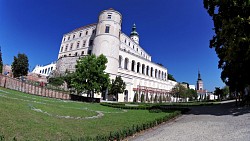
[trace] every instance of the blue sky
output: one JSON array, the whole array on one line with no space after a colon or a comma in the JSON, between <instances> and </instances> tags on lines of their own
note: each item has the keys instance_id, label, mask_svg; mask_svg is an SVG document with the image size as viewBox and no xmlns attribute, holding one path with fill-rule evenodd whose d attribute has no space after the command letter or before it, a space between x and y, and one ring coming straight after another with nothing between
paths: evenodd
<instances>
[{"instance_id":1,"label":"blue sky","mask_svg":"<svg viewBox=\"0 0 250 141\"><path fill-rule=\"evenodd\" d=\"M203 7L202 1L173 0L90 0L0 0L0 45L2 48L2 56L4 64L12 64L14 55L15 56L19 53L24 53L29 57L30 71L34 68L36 64L45 65L57 60L58 53L63 34L64 34L76 28L89 24L97 22L99 13L103 10L112 8L120 12L123 16L122 31L128 35L131 32L132 24L136 23L137 27L137 31L140 35L140 44L152 57L153 62L159 63L163 64L174 77L180 82L187 82L190 84L196 84L199 69L204 82L204 86L208 91L213 91L215 87L223 87L225 84L221 81L220 76L221 70L218 69L218 59L214 49L209 49L209 41L212 37L214 33L212 29L213 25L212 19L208 15Z\"/></svg>"}]
</instances>

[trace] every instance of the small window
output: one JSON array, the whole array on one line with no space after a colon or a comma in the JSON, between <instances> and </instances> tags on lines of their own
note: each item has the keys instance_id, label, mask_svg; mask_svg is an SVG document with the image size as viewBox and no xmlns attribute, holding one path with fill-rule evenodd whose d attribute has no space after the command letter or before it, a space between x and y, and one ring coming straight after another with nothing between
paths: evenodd
<instances>
[{"instance_id":1,"label":"small window","mask_svg":"<svg viewBox=\"0 0 250 141\"><path fill-rule=\"evenodd\" d=\"M125 42L126 44L126 40L125 38Z\"/></svg>"},{"instance_id":2,"label":"small window","mask_svg":"<svg viewBox=\"0 0 250 141\"><path fill-rule=\"evenodd\" d=\"M70 47L70 50L72 50L73 46L73 42Z\"/></svg>"},{"instance_id":3,"label":"small window","mask_svg":"<svg viewBox=\"0 0 250 141\"><path fill-rule=\"evenodd\" d=\"M129 41L129 45L130 47L130 43Z\"/></svg>"},{"instance_id":4,"label":"small window","mask_svg":"<svg viewBox=\"0 0 250 141\"><path fill-rule=\"evenodd\" d=\"M133 44L133 48L134 50L134 46Z\"/></svg>"},{"instance_id":5,"label":"small window","mask_svg":"<svg viewBox=\"0 0 250 141\"><path fill-rule=\"evenodd\" d=\"M65 50L66 52L68 48L68 44L67 43Z\"/></svg>"},{"instance_id":6,"label":"small window","mask_svg":"<svg viewBox=\"0 0 250 141\"><path fill-rule=\"evenodd\" d=\"M71 54L68 55L71 56Z\"/></svg>"},{"instance_id":7,"label":"small window","mask_svg":"<svg viewBox=\"0 0 250 141\"><path fill-rule=\"evenodd\" d=\"M79 48L80 41L78 41L77 44L77 48Z\"/></svg>"},{"instance_id":8,"label":"small window","mask_svg":"<svg viewBox=\"0 0 250 141\"><path fill-rule=\"evenodd\" d=\"M73 40L75 37L75 35L73 35Z\"/></svg>"},{"instance_id":9,"label":"small window","mask_svg":"<svg viewBox=\"0 0 250 141\"><path fill-rule=\"evenodd\" d=\"M84 39L83 44L82 46L85 47L86 43L86 39L85 41Z\"/></svg>"},{"instance_id":10,"label":"small window","mask_svg":"<svg viewBox=\"0 0 250 141\"><path fill-rule=\"evenodd\" d=\"M61 48L61 52L63 52L63 45Z\"/></svg>"},{"instance_id":11,"label":"small window","mask_svg":"<svg viewBox=\"0 0 250 141\"><path fill-rule=\"evenodd\" d=\"M75 52L75 56L79 55L77 54L79 53Z\"/></svg>"},{"instance_id":12,"label":"small window","mask_svg":"<svg viewBox=\"0 0 250 141\"><path fill-rule=\"evenodd\" d=\"M111 19L111 15L108 15L108 19Z\"/></svg>"},{"instance_id":13,"label":"small window","mask_svg":"<svg viewBox=\"0 0 250 141\"><path fill-rule=\"evenodd\" d=\"M105 31L105 33L109 33L110 27L111 26L106 26Z\"/></svg>"},{"instance_id":14,"label":"small window","mask_svg":"<svg viewBox=\"0 0 250 141\"><path fill-rule=\"evenodd\" d=\"M70 36L69 35L68 40L70 40Z\"/></svg>"},{"instance_id":15,"label":"small window","mask_svg":"<svg viewBox=\"0 0 250 141\"><path fill-rule=\"evenodd\" d=\"M137 51L138 53L138 49L137 47Z\"/></svg>"},{"instance_id":16,"label":"small window","mask_svg":"<svg viewBox=\"0 0 250 141\"><path fill-rule=\"evenodd\" d=\"M80 31L79 36L80 38L82 34L82 33Z\"/></svg>"},{"instance_id":17,"label":"small window","mask_svg":"<svg viewBox=\"0 0 250 141\"><path fill-rule=\"evenodd\" d=\"M87 30L85 34L88 35L88 31Z\"/></svg>"},{"instance_id":18,"label":"small window","mask_svg":"<svg viewBox=\"0 0 250 141\"><path fill-rule=\"evenodd\" d=\"M65 41L65 38L62 40Z\"/></svg>"},{"instance_id":19,"label":"small window","mask_svg":"<svg viewBox=\"0 0 250 141\"><path fill-rule=\"evenodd\" d=\"M92 32L92 34L94 34L96 30L94 29Z\"/></svg>"},{"instance_id":20,"label":"small window","mask_svg":"<svg viewBox=\"0 0 250 141\"><path fill-rule=\"evenodd\" d=\"M84 51L82 51L81 55L84 55Z\"/></svg>"}]
</instances>

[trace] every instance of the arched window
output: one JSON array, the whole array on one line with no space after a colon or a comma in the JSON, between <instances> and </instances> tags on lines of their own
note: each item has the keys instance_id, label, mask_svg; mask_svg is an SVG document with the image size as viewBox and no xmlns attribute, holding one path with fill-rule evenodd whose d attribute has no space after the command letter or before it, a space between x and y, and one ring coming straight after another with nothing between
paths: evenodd
<instances>
[{"instance_id":1,"label":"arched window","mask_svg":"<svg viewBox=\"0 0 250 141\"><path fill-rule=\"evenodd\" d=\"M140 62L138 62L137 65L137 73L140 73Z\"/></svg>"},{"instance_id":2,"label":"arched window","mask_svg":"<svg viewBox=\"0 0 250 141\"><path fill-rule=\"evenodd\" d=\"M149 75L149 66L147 66L146 69L146 75Z\"/></svg>"},{"instance_id":3,"label":"arched window","mask_svg":"<svg viewBox=\"0 0 250 141\"><path fill-rule=\"evenodd\" d=\"M135 71L135 62L136 61L132 60L131 67L131 71Z\"/></svg>"},{"instance_id":4,"label":"arched window","mask_svg":"<svg viewBox=\"0 0 250 141\"><path fill-rule=\"evenodd\" d=\"M127 58L125 58L124 65L124 69L126 69L127 71L128 67L129 59Z\"/></svg>"},{"instance_id":5,"label":"arched window","mask_svg":"<svg viewBox=\"0 0 250 141\"><path fill-rule=\"evenodd\" d=\"M166 81L167 79L167 73L165 71L165 75L164 76Z\"/></svg>"},{"instance_id":6,"label":"arched window","mask_svg":"<svg viewBox=\"0 0 250 141\"><path fill-rule=\"evenodd\" d=\"M150 76L153 77L153 67L151 67Z\"/></svg>"},{"instance_id":7,"label":"arched window","mask_svg":"<svg viewBox=\"0 0 250 141\"><path fill-rule=\"evenodd\" d=\"M123 67L122 66L122 56L119 56L119 68Z\"/></svg>"},{"instance_id":8,"label":"arched window","mask_svg":"<svg viewBox=\"0 0 250 141\"><path fill-rule=\"evenodd\" d=\"M142 74L145 74L145 64L142 64Z\"/></svg>"},{"instance_id":9,"label":"arched window","mask_svg":"<svg viewBox=\"0 0 250 141\"><path fill-rule=\"evenodd\" d=\"M161 77L162 75L161 79L163 80L164 78L164 72L162 70L162 74Z\"/></svg>"},{"instance_id":10,"label":"arched window","mask_svg":"<svg viewBox=\"0 0 250 141\"><path fill-rule=\"evenodd\" d=\"M157 69L155 69L155 78L157 78L157 73L158 75L157 70Z\"/></svg>"},{"instance_id":11,"label":"arched window","mask_svg":"<svg viewBox=\"0 0 250 141\"><path fill-rule=\"evenodd\" d=\"M159 69L158 74L158 78L161 79L161 71Z\"/></svg>"}]
</instances>

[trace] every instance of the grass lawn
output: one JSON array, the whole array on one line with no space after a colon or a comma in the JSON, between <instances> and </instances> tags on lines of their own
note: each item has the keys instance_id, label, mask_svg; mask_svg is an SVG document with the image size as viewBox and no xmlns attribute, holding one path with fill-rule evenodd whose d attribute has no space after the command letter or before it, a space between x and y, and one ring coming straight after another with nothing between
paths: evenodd
<instances>
[{"instance_id":1,"label":"grass lawn","mask_svg":"<svg viewBox=\"0 0 250 141\"><path fill-rule=\"evenodd\" d=\"M75 139L87 136L94 137L98 135L106 135L113 131L117 131L122 129L125 127L130 127L133 125L141 124L150 121L166 116L168 113L160 112L162 113L151 113L147 110L124 110L107 107L96 103L86 103L60 100L37 96L23 93L6 89L0 87L0 134L4 135L6 140L11 140L15 137L18 140L64 140Z\"/></svg>"}]
</instances>

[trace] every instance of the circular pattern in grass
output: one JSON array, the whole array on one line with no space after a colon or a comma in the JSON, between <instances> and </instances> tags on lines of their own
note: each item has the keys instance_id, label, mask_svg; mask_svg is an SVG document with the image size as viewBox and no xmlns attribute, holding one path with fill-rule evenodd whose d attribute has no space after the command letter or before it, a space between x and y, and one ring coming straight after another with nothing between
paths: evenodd
<instances>
[{"instance_id":1,"label":"circular pattern in grass","mask_svg":"<svg viewBox=\"0 0 250 141\"><path fill-rule=\"evenodd\" d=\"M32 110L41 113L46 114L46 115L58 118L75 119L90 119L99 118L103 116L104 114L102 112L98 111L91 111L85 108L81 109L65 107L61 107L55 106L52 107L48 105L35 105L29 104L29 106L31 109Z\"/></svg>"}]
</instances>

